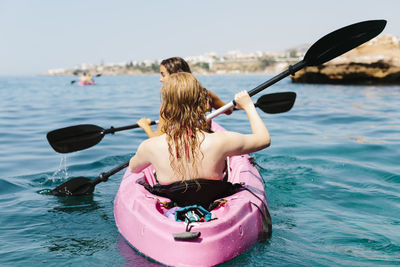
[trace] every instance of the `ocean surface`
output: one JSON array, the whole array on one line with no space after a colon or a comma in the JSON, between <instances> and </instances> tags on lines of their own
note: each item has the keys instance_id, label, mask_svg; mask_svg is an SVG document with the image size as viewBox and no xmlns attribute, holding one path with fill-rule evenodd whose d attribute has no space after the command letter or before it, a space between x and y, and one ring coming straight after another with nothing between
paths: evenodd
<instances>
[{"instance_id":1,"label":"ocean surface","mask_svg":"<svg viewBox=\"0 0 400 267\"><path fill-rule=\"evenodd\" d=\"M292 111L280 114L265 114L259 111L270 132L272 139L272 146L253 155L264 169L260 171L266 183L266 190L273 223L273 235L267 244L258 243L245 253L222 265L227 266L394 266L400 264L400 86L345 86L293 84L286 78L253 97L254 101L266 93L293 91L297 93L297 99ZM103 76L97 78L97 85L82 87L69 83L75 77L0 77L0 266L158 266L131 249L119 235L113 218L113 201L124 171L110 177L109 181L97 185L93 196L61 198L44 194L49 190L73 177L80 176L94 178L128 160L147 136L140 128L106 135L100 143L89 149L68 154L60 154L54 151L47 142L46 135L51 130L79 124L94 124L105 128L131 125L142 117L157 119L160 102L160 77L155 76ZM251 89L272 77L260 75L234 76L197 76L202 84L228 103L239 90ZM215 120L227 129L247 133L251 130L243 110L229 116L221 115Z\"/></svg>"}]
</instances>

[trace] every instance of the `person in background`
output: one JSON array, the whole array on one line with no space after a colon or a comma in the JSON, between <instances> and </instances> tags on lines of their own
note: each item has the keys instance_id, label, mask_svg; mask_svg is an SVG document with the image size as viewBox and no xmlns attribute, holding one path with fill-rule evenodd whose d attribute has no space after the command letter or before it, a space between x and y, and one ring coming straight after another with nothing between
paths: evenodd
<instances>
[{"instance_id":1,"label":"person in background","mask_svg":"<svg viewBox=\"0 0 400 267\"><path fill-rule=\"evenodd\" d=\"M252 132L251 134L244 134L226 131L212 133L208 132L208 124L206 120L207 104L210 97L207 91L205 91L197 79L191 73L180 72L171 75L164 81L161 89L162 101L160 111L160 117L164 122L161 129L161 135L145 140L140 144L136 153L130 160L129 167L131 172L138 173L151 164L155 169L159 184L166 185L178 182L185 182L199 178L213 180L223 180L226 157L255 152L270 146L270 136L267 128L259 116L255 107L247 91L243 91L235 95L236 107L245 111L249 120Z\"/></svg>"},{"instance_id":2,"label":"person in background","mask_svg":"<svg viewBox=\"0 0 400 267\"><path fill-rule=\"evenodd\" d=\"M83 73L79 78L80 82L87 84L95 83L94 82L94 81L91 74L92 73L84 72Z\"/></svg>"},{"instance_id":3,"label":"person in background","mask_svg":"<svg viewBox=\"0 0 400 267\"><path fill-rule=\"evenodd\" d=\"M172 57L162 61L160 65L160 75L161 73L160 82L164 83L167 78L171 75L175 73L183 72L187 73L191 73L191 70L187 62L183 59L179 57ZM163 119L160 115L159 119L159 123L156 132L153 131L150 126L151 120L147 118L140 119L137 123L146 133L150 138L161 135L163 133L161 130L164 123ZM225 103L215 94L209 90L203 88L210 96L210 100L207 104L208 111L211 111L212 108L217 109L225 105ZM233 112L231 108L230 110L226 111L225 114L229 115Z\"/></svg>"}]
</instances>

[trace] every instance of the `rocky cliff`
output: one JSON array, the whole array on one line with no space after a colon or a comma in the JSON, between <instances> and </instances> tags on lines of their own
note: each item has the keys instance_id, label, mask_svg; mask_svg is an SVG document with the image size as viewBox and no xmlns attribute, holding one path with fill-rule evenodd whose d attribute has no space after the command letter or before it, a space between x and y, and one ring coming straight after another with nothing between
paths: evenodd
<instances>
[{"instance_id":1,"label":"rocky cliff","mask_svg":"<svg viewBox=\"0 0 400 267\"><path fill-rule=\"evenodd\" d=\"M400 84L400 39L390 35L383 35L373 39L370 41L321 66L315 67L307 67L299 71L292 77L292 81L296 83L318 83L341 84Z\"/></svg>"}]
</instances>

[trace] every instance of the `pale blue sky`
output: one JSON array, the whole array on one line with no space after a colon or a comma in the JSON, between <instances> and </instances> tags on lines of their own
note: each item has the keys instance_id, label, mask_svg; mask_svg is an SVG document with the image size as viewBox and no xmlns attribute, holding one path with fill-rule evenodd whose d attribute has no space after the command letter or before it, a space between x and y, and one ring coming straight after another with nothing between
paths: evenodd
<instances>
[{"instance_id":1,"label":"pale blue sky","mask_svg":"<svg viewBox=\"0 0 400 267\"><path fill-rule=\"evenodd\" d=\"M324 35L338 28L360 21L372 19L385 19L389 21L384 33L400 36L400 0L336 0L332 1L316 0L290 1L244 0L203 0L199 1L181 0L156 1L148 0L71 0L67 1L55 0L0 0L0 75L28 75L41 74L52 68L69 68L81 63L120 62L132 60L161 59L173 56L197 56L211 51L221 55L233 50L248 51L271 51L290 48L307 43L311 44Z\"/></svg>"}]
</instances>

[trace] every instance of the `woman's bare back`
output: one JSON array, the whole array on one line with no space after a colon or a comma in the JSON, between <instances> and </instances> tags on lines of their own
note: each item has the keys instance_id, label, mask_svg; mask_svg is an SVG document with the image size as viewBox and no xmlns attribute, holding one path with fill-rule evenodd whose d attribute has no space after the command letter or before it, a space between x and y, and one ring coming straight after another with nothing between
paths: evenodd
<instances>
[{"instance_id":1,"label":"woman's bare back","mask_svg":"<svg viewBox=\"0 0 400 267\"><path fill-rule=\"evenodd\" d=\"M190 177L190 179L202 178L215 180L222 179L225 168L225 155L220 153L218 148L222 146L221 137L221 133L204 133L204 140L200 147L201 153L197 162L197 177ZM166 160L166 155L169 156L168 145L166 141L166 136L165 134L161 136L152 138L152 142L146 142L148 147L152 162L157 174L157 178L160 184L169 184L177 181L181 181L181 177L175 177L176 175L171 167L170 160Z\"/></svg>"}]
</instances>

